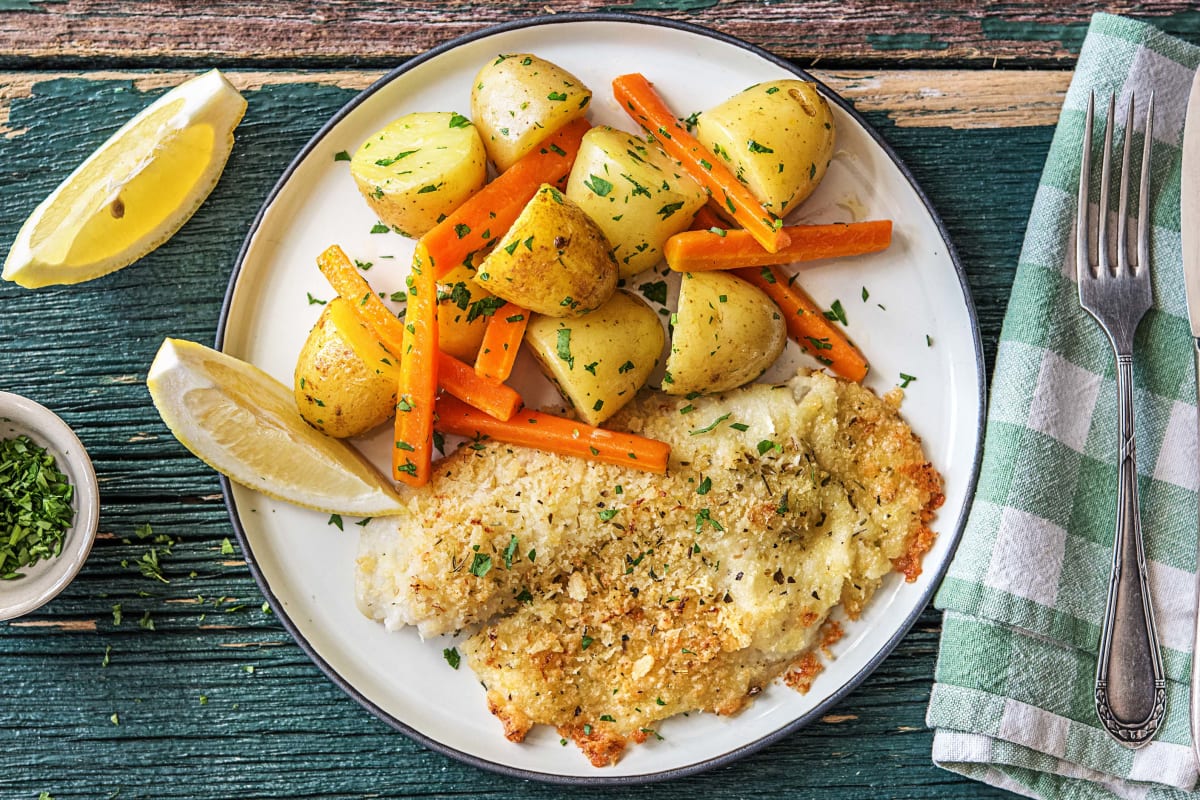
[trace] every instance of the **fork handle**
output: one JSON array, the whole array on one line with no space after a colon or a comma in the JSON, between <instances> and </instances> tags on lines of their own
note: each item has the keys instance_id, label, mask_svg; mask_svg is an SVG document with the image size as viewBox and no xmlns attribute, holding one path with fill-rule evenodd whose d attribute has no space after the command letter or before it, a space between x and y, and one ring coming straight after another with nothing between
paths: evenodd
<instances>
[{"instance_id":1,"label":"fork handle","mask_svg":"<svg viewBox=\"0 0 1200 800\"><path fill-rule=\"evenodd\" d=\"M1140 525L1133 412L1133 367L1131 354L1117 353L1118 429L1120 446L1118 474L1117 518L1111 576L1105 618L1102 625L1095 691L1097 713L1105 729L1120 743L1131 748L1143 747L1152 739L1162 722L1165 712L1165 681L1154 622Z\"/></svg>"}]
</instances>

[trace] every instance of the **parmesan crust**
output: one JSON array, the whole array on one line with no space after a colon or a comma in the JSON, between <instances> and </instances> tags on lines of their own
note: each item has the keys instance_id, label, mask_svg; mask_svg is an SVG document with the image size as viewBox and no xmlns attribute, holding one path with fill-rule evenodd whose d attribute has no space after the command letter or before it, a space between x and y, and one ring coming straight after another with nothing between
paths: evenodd
<instances>
[{"instance_id":1,"label":"parmesan crust","mask_svg":"<svg viewBox=\"0 0 1200 800\"><path fill-rule=\"evenodd\" d=\"M609 426L667 441L673 448L667 477L494 443L461 449L440 464L429 487L410 496L408 515L374 522L363 533L357 567L357 599L362 612L392 628L414 624L425 637L475 627L461 649L486 688L487 702L509 740L520 741L535 723L553 725L597 766L616 763L627 743L644 741L659 720L695 709L733 715L777 677L805 690L821 667L818 653L842 634L828 616L839 603L854 620L888 572L897 570L913 581L934 538L927 524L942 500L941 478L925 458L919 440L898 415L899 392L882 399L860 386L820 373L803 372L785 386L755 385L694 401L646 392L610 421Z\"/></svg>"}]
</instances>

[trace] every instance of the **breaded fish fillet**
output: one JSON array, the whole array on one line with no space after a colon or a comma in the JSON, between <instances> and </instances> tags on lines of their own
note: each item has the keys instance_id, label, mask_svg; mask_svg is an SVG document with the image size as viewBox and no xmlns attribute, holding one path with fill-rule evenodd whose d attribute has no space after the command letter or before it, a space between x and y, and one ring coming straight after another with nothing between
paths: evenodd
<instances>
[{"instance_id":1,"label":"breaded fish fillet","mask_svg":"<svg viewBox=\"0 0 1200 800\"><path fill-rule=\"evenodd\" d=\"M481 626L463 645L466 658L487 688L487 701L511 740L521 740L534 723L550 724L580 745L595 765L615 763L627 741L642 741L658 720L695 709L730 715L819 644L821 626L838 604L854 619L887 573L895 569L914 579L933 536L926 524L942 500L940 477L924 457L919 440L898 415L899 393L883 400L857 384L806 371L784 386L759 385L691 400L646 392L610 421L610 426L667 441L673 449L667 477L492 443L469 445L443 461L430 485L409 499L410 515L373 523L363 532L357 568L357 599L363 612L393 628L415 624L423 636Z\"/></svg>"}]
</instances>

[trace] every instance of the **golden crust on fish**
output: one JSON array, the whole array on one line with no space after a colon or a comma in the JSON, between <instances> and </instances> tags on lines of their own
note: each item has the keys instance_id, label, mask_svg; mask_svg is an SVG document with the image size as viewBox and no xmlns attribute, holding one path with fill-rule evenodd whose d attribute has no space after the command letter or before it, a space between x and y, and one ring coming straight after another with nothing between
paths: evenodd
<instances>
[{"instance_id":1,"label":"golden crust on fish","mask_svg":"<svg viewBox=\"0 0 1200 800\"><path fill-rule=\"evenodd\" d=\"M492 443L462 449L442 462L429 487L410 496L408 516L367 526L358 559L358 602L364 613L392 627L415 624L424 636L480 625L461 648L487 690L487 702L509 738L519 742L534 724L550 724L579 745L595 765L615 764L627 742L645 740L659 720L693 709L730 715L822 642L821 627L837 604L855 619L886 574L898 568L913 580L933 536L926 523L942 500L940 477L925 459L919 440L897 414L898 395L882 399L860 386L819 373L803 373L785 386L754 385L720 395L689 400L646 392L610 421L610 426L667 441L673 447L667 477Z\"/></svg>"}]
</instances>

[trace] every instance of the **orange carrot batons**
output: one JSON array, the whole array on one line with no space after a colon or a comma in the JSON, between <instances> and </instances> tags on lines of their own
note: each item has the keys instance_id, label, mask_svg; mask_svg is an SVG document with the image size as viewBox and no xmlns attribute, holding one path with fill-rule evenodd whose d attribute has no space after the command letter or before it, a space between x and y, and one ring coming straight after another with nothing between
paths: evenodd
<instances>
[{"instance_id":1,"label":"orange carrot batons","mask_svg":"<svg viewBox=\"0 0 1200 800\"><path fill-rule=\"evenodd\" d=\"M475 371L481 376L504 382L510 375L529 320L530 312L511 302L496 311L489 320L475 364Z\"/></svg>"},{"instance_id":2,"label":"orange carrot batons","mask_svg":"<svg viewBox=\"0 0 1200 800\"><path fill-rule=\"evenodd\" d=\"M437 391L438 347L436 280L425 248L418 242L408 282L408 297L403 348L400 354L401 366L395 426L395 439L392 454L393 478L415 487L424 486L429 480L432 462L434 405Z\"/></svg>"},{"instance_id":3,"label":"orange carrot batons","mask_svg":"<svg viewBox=\"0 0 1200 800\"><path fill-rule=\"evenodd\" d=\"M446 392L474 407L502 421L510 419L523 404L522 398L515 390L496 379L478 374L474 367L444 353L440 353L438 359L438 385Z\"/></svg>"},{"instance_id":4,"label":"orange carrot batons","mask_svg":"<svg viewBox=\"0 0 1200 800\"><path fill-rule=\"evenodd\" d=\"M611 431L537 411L521 410L505 423L483 413L452 397L442 396L438 401L436 426L440 431L470 438L486 437L499 441L662 474L666 472L670 449L667 443L631 434Z\"/></svg>"},{"instance_id":5,"label":"orange carrot batons","mask_svg":"<svg viewBox=\"0 0 1200 800\"><path fill-rule=\"evenodd\" d=\"M783 229L789 236L790 244L774 253L768 252L745 230L729 230L718 233L710 229L687 231L671 236L664 249L664 256L671 269L682 272L691 272L782 264L829 258L861 255L885 250L891 243L892 223L889 219L854 223L790 226Z\"/></svg>"},{"instance_id":6,"label":"orange carrot batons","mask_svg":"<svg viewBox=\"0 0 1200 800\"><path fill-rule=\"evenodd\" d=\"M485 249L502 237L543 183L555 184L569 173L584 135L591 126L586 119L580 118L569 123L546 139L540 146L520 159L460 206L420 239L428 250L436 277L440 278L475 252Z\"/></svg>"},{"instance_id":7,"label":"orange carrot batons","mask_svg":"<svg viewBox=\"0 0 1200 800\"><path fill-rule=\"evenodd\" d=\"M764 291L781 309L790 338L839 376L860 382L867 374L868 363L862 354L798 285L788 285L785 277L772 266L737 268L733 273Z\"/></svg>"},{"instance_id":8,"label":"orange carrot batons","mask_svg":"<svg viewBox=\"0 0 1200 800\"><path fill-rule=\"evenodd\" d=\"M765 209L747 188L680 123L644 76L634 73L617 77L613 82L614 95L623 109L657 141L666 152L681 163L686 172L708 191L713 200L719 204L769 252L775 252L788 245L788 236L782 229L781 222Z\"/></svg>"}]
</instances>

